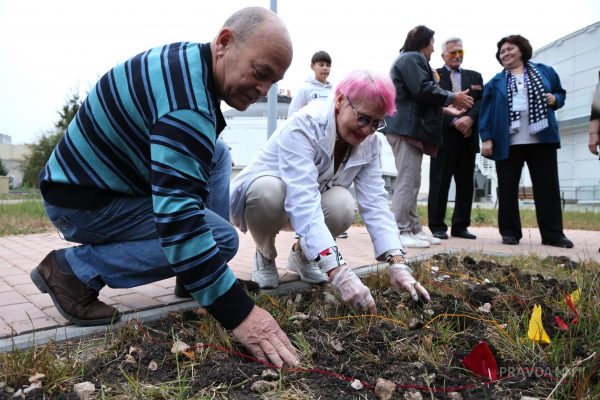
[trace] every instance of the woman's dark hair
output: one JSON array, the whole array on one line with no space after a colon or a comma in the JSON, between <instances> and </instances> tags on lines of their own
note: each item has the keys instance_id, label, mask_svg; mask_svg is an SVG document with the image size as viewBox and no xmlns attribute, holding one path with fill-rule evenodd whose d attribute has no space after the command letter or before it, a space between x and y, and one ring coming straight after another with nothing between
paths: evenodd
<instances>
[{"instance_id":1,"label":"woman's dark hair","mask_svg":"<svg viewBox=\"0 0 600 400\"><path fill-rule=\"evenodd\" d=\"M520 49L522 56L521 58L524 63L528 62L532 56L532 47L530 43L527 39L520 35L511 35L502 38L497 44L496 60L502 65L500 58L500 49L505 43L509 43L515 45Z\"/></svg>"},{"instance_id":2,"label":"woman's dark hair","mask_svg":"<svg viewBox=\"0 0 600 400\"><path fill-rule=\"evenodd\" d=\"M435 33L434 31L423 25L419 25L412 29L408 33L401 51L420 51L429 45Z\"/></svg>"},{"instance_id":3,"label":"woman's dark hair","mask_svg":"<svg viewBox=\"0 0 600 400\"><path fill-rule=\"evenodd\" d=\"M325 51L319 51L315 53L314 53L311 60L311 65L313 65L318 62L322 61L327 63L331 65L332 61L330 55Z\"/></svg>"}]
</instances>

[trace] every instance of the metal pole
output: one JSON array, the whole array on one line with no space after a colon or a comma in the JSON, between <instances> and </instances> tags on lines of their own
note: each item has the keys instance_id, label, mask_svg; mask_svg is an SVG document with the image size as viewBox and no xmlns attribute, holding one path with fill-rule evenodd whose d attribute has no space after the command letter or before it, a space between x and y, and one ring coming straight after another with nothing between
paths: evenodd
<instances>
[{"instance_id":1,"label":"metal pole","mask_svg":"<svg viewBox=\"0 0 600 400\"><path fill-rule=\"evenodd\" d=\"M267 101L268 112L267 117L267 136L268 138L272 135L275 130L277 126L277 102L278 86L277 84L273 84L268 92ZM270 0L270 9L275 13L277 13L277 0Z\"/></svg>"}]
</instances>

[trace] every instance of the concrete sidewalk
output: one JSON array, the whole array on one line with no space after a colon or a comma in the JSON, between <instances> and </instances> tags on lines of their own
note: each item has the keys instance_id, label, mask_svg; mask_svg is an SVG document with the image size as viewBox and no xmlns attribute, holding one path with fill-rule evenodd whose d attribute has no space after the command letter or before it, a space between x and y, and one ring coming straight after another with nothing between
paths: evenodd
<instances>
[{"instance_id":1,"label":"concrete sidewalk","mask_svg":"<svg viewBox=\"0 0 600 400\"><path fill-rule=\"evenodd\" d=\"M14 341L16 337L33 332L39 335L40 331L61 329L69 323L58 313L49 295L40 293L30 279L29 273L51 250L74 245L63 240L55 233L0 237L0 340ZM462 251L511 254L536 254L540 256L567 256L574 260L594 260L600 263L600 232L569 230L564 233L576 244L574 249L565 249L543 246L537 229L524 229L524 237L518 246L502 245L497 228L469 228L477 236L476 240L452 238L442 241L442 245L438 245L425 249L409 249L409 258L450 251ZM106 288L101 291L100 299L126 313L148 315L149 311L154 315L162 315L168 310L178 308L183 302L192 308L193 303L176 298L173 294L174 278L131 289L114 289ZM349 237L337 241L343 255L350 266L356 267L374 264L373 250L366 227L353 227L348 231ZM240 234L240 250L230 265L236 275L242 279L250 279L254 246L251 236L247 234ZM298 276L285 268L288 254L294 239L294 233L284 232L277 237L278 263L281 279L286 282L297 280Z\"/></svg>"}]
</instances>

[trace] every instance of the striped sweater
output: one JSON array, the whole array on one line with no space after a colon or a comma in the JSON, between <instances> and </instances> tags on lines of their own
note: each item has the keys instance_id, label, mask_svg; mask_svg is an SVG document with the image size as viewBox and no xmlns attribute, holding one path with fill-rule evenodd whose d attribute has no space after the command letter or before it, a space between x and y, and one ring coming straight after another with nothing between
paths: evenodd
<instances>
[{"instance_id":1,"label":"striped sweater","mask_svg":"<svg viewBox=\"0 0 600 400\"><path fill-rule=\"evenodd\" d=\"M228 329L234 328L248 315L253 305L220 254L212 233L204 218L204 204L215 140L225 125L214 91L210 45L185 42L172 44L148 50L115 67L102 77L91 91L40 174L40 186L45 200L54 205L75 208L94 208L103 206L117 196L152 196L155 220L160 243L176 274L197 301Z\"/></svg>"}]
</instances>

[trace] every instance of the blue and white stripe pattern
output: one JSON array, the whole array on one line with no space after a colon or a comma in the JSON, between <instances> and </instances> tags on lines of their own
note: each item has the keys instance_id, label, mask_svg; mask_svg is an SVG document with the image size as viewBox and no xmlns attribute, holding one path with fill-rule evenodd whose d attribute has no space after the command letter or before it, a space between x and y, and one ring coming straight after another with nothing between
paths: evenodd
<instances>
[{"instance_id":1,"label":"blue and white stripe pattern","mask_svg":"<svg viewBox=\"0 0 600 400\"><path fill-rule=\"evenodd\" d=\"M253 303L236 283L235 277L220 254L210 229L204 221L204 200L207 195L207 185L217 132L223 129L224 121L215 99L212 88L211 54L209 45L185 42L167 45L146 51L115 67L102 77L89 94L39 177L44 184L59 183L135 196L152 196L158 235L165 254L179 277L202 306L226 307L213 313L227 327L233 323L230 309L233 299L238 302L236 308L249 311Z\"/></svg>"}]
</instances>

